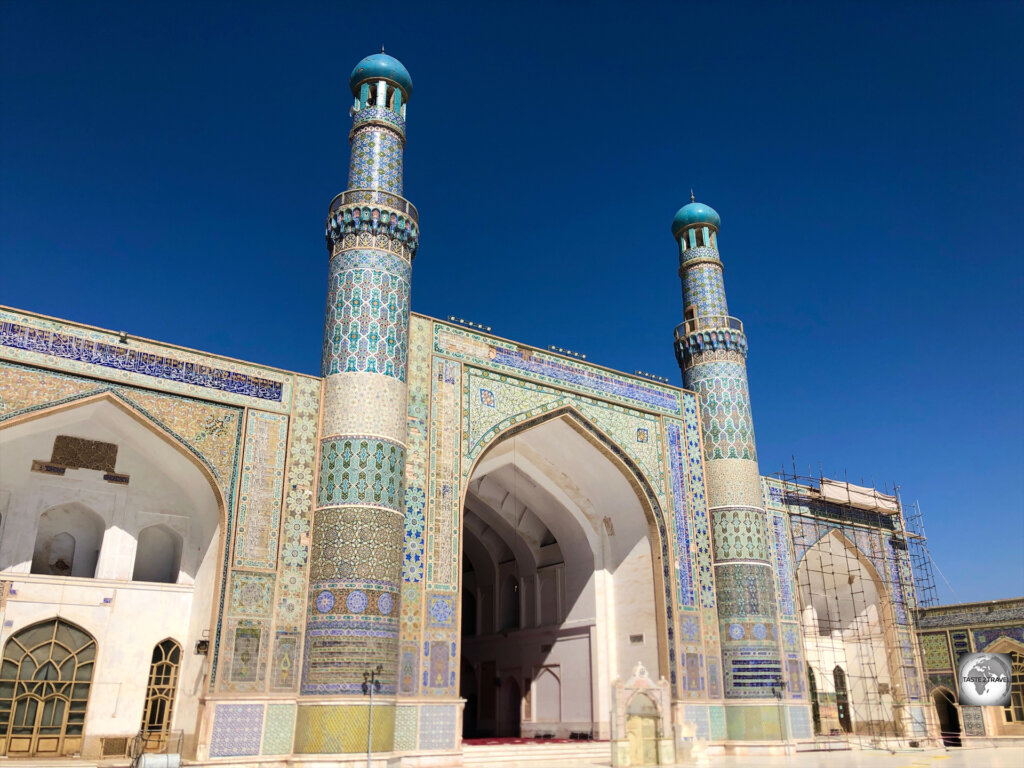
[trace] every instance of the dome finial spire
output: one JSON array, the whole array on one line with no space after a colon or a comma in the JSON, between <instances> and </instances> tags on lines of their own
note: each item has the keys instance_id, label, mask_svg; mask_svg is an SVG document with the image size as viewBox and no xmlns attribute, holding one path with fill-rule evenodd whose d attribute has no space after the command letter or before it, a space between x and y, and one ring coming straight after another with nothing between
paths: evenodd
<instances>
[{"instance_id":1,"label":"dome finial spire","mask_svg":"<svg viewBox=\"0 0 1024 768\"><path fill-rule=\"evenodd\" d=\"M693 189L691 187L691 191L690 198L691 202L695 202L695 198Z\"/></svg>"},{"instance_id":2,"label":"dome finial spire","mask_svg":"<svg viewBox=\"0 0 1024 768\"><path fill-rule=\"evenodd\" d=\"M382 54L385 53L385 47L382 43L381 52Z\"/></svg>"}]
</instances>

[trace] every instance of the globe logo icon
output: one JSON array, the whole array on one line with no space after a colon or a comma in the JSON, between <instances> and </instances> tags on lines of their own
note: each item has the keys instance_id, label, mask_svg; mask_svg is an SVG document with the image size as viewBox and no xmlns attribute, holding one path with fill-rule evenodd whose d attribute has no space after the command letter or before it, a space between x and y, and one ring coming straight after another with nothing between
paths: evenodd
<instances>
[{"instance_id":1,"label":"globe logo icon","mask_svg":"<svg viewBox=\"0 0 1024 768\"><path fill-rule=\"evenodd\" d=\"M1012 670L1011 658L1009 654L993 653L973 653L963 656L959 665L959 704L970 706L1008 706L1010 702L1010 690Z\"/></svg>"}]
</instances>

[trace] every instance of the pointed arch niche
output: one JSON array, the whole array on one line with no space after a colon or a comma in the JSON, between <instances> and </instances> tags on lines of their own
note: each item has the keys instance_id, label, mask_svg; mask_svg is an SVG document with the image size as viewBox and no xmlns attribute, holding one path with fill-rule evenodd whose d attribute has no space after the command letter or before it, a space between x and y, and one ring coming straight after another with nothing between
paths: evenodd
<instances>
[{"instance_id":1,"label":"pointed arch niche","mask_svg":"<svg viewBox=\"0 0 1024 768\"><path fill-rule=\"evenodd\" d=\"M209 634L222 561L225 504L211 469L179 439L110 391L0 423L0 499L5 499L4 534L0 541L0 573L17 587L18 599L7 602L3 638L46 616L58 615L76 623L95 638L98 647L117 651L98 655L92 683L118 686L118 707L90 708L83 725L83 752L99 750L98 738L137 733L147 700L147 675L155 647L168 638L176 638L182 648L177 674L183 691L191 692L174 703L175 723L189 731L196 724L205 657L185 651ZM56 459L55 442L63 436L61 444L96 450L94 457Z\"/></svg>"},{"instance_id":2,"label":"pointed arch niche","mask_svg":"<svg viewBox=\"0 0 1024 768\"><path fill-rule=\"evenodd\" d=\"M902 729L900 714L905 700L905 683L901 677L892 608L885 585L873 564L852 542L836 529L831 529L803 554L797 572L805 657L815 686L817 721L823 734L860 733L899 735Z\"/></svg>"},{"instance_id":3,"label":"pointed arch niche","mask_svg":"<svg viewBox=\"0 0 1024 768\"><path fill-rule=\"evenodd\" d=\"M470 669L478 690L461 693L474 696L476 722L465 721L466 736L489 737L507 730L509 718L501 715L514 710L503 687L509 679L522 680L522 736L588 734L595 738L609 738L612 681L627 677L639 661L653 676L668 675L665 588L662 566L666 544L654 495L639 470L607 436L572 408L561 408L495 435L470 470L463 503L463 591L471 590L476 622L462 625L462 670Z\"/></svg>"}]
</instances>

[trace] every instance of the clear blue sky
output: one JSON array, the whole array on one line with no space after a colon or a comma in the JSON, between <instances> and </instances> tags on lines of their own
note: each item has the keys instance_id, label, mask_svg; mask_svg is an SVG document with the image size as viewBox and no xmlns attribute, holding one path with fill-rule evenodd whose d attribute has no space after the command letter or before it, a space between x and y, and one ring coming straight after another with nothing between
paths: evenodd
<instances>
[{"instance_id":1,"label":"clear blue sky","mask_svg":"<svg viewBox=\"0 0 1024 768\"><path fill-rule=\"evenodd\" d=\"M1024 108L1022 104L1024 3L541 3L466 4L5 2L0 6L0 303L308 373L318 372L327 265L322 226L329 201L347 183L348 75L357 60L385 45L414 75L406 156L406 194L420 209L423 237L414 269L413 310L435 316L460 315L524 343L580 349L594 362L627 371L646 369L680 382L670 334L683 315L670 220L692 188L723 217L720 239L730 310L746 322L751 347L749 369L762 473L791 462L859 482L900 483L905 499L922 501L933 555L963 601L1024 595L1023 409Z\"/></svg>"}]
</instances>

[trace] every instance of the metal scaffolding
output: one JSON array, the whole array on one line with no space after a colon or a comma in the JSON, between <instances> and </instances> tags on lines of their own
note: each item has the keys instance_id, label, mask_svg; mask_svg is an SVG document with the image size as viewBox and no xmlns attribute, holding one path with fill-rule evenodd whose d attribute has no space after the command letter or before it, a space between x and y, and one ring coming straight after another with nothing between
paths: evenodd
<instances>
[{"instance_id":1,"label":"metal scaffolding","mask_svg":"<svg viewBox=\"0 0 1024 768\"><path fill-rule=\"evenodd\" d=\"M897 488L891 493L809 474L800 476L795 471L775 474L781 482L783 503L789 511L793 542L799 560L796 574L815 737L824 749L843 745L887 749L916 748L926 737L915 719L920 719L924 681L921 677L921 656L916 633L916 607L937 600L919 505L904 511Z\"/></svg>"}]
</instances>

